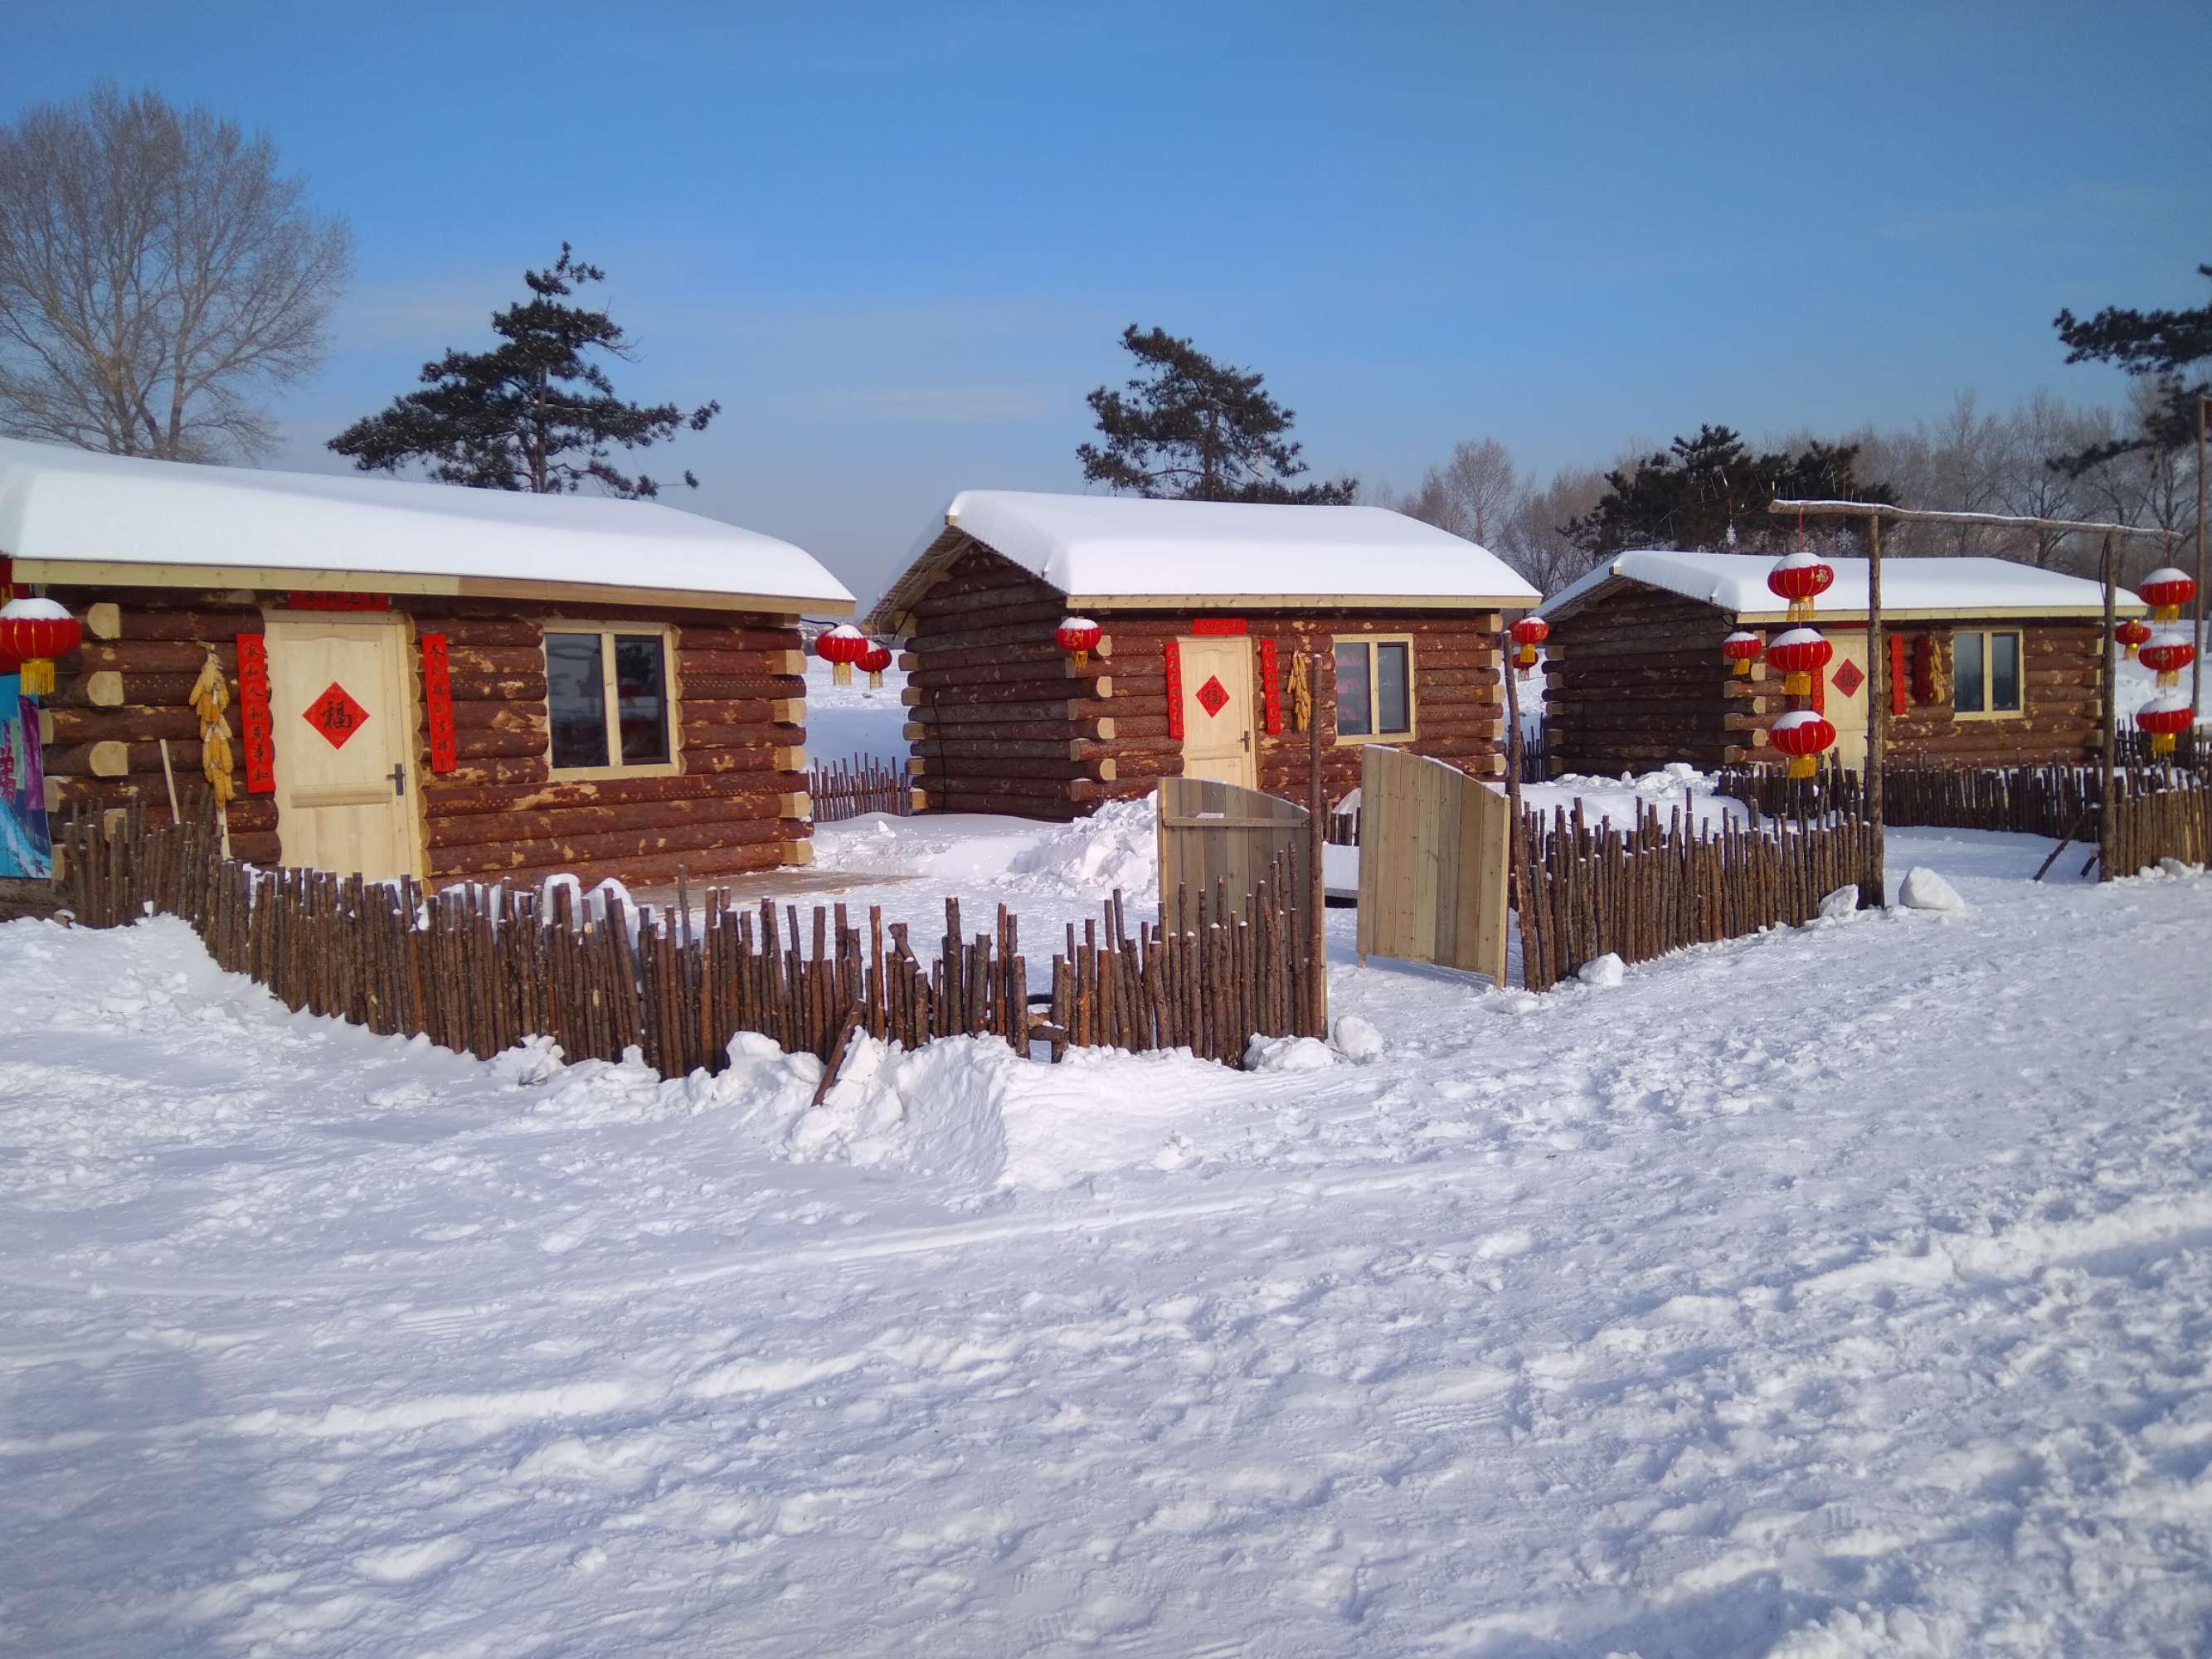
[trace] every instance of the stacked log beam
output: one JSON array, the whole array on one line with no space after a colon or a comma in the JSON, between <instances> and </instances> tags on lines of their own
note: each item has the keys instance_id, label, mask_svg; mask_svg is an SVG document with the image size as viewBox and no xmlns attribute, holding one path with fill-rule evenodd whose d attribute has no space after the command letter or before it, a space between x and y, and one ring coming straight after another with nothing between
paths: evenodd
<instances>
[{"instance_id":1,"label":"stacked log beam","mask_svg":"<svg viewBox=\"0 0 2212 1659\"><path fill-rule=\"evenodd\" d=\"M1748 678L1734 677L1720 653L1721 641L1736 624L1733 617L1682 597L1651 591L1631 591L1556 623L1547 647L1547 735L1553 762L1560 770L1600 772L1686 762L1704 769L1779 761L1765 735L1785 706L1778 681L1755 663ZM1907 621L1894 630L1907 641L1907 708L1888 718L1888 752L1899 763L1992 765L2071 761L2088 757L2097 744L2101 629L2094 620L1960 622L1960 627L2021 631L2024 712L2001 719L1958 720L1948 699L1925 704L1910 697L1910 654L1922 636L1932 638L1944 682L1949 684L1953 649L1951 623ZM1855 623L1823 623L1832 635L1849 636Z\"/></svg>"},{"instance_id":2,"label":"stacked log beam","mask_svg":"<svg viewBox=\"0 0 2212 1659\"><path fill-rule=\"evenodd\" d=\"M974 544L913 605L906 617L908 726L913 779L928 810L995 811L1058 820L1081 815L1105 801L1139 798L1182 771L1182 740L1170 735L1164 646L1194 633L1190 612L1114 610L1099 617L1106 635L1087 665L1074 667L1053 637L1069 601L1040 579ZM1413 640L1416 737L1407 747L1486 774L1501 769L1504 719L1494 613L1242 612L1252 647L1255 704L1264 704L1259 642L1275 641L1279 681L1309 644L1320 648L1325 667L1315 690L1316 714L1330 739L1323 751L1324 790L1335 799L1358 786L1359 744L1334 742L1335 702L1328 662L1335 635L1407 635ZM1300 799L1307 790L1306 739L1292 728L1286 691L1283 732L1267 734L1255 707L1256 780L1261 790Z\"/></svg>"},{"instance_id":3,"label":"stacked log beam","mask_svg":"<svg viewBox=\"0 0 2212 1659\"><path fill-rule=\"evenodd\" d=\"M810 811L804 768L804 662L798 630L781 618L750 616L678 619L671 648L673 770L663 775L594 779L559 777L552 772L543 635L562 629L561 618L519 618L511 609L417 606L417 628L447 635L458 769L441 775L428 773L428 732L417 732L426 854L432 879L483 877L531 881L557 871L635 882L739 874L811 860ZM596 607L578 624L666 623L665 611L639 607Z\"/></svg>"},{"instance_id":4,"label":"stacked log beam","mask_svg":"<svg viewBox=\"0 0 2212 1659\"><path fill-rule=\"evenodd\" d=\"M241 770L235 637L264 631L260 611L242 595L159 590L56 590L52 594L85 624L81 647L58 661L56 690L41 702L40 723L47 811L105 814L140 806L155 826L169 823L169 777L174 777L179 809L188 820L210 810L210 787L203 769L199 721L185 701L211 647L229 685L234 759L229 823L234 853L243 860L272 865L280 856L275 804L266 796L247 796ZM167 741L169 771L163 769L163 741Z\"/></svg>"}]
</instances>

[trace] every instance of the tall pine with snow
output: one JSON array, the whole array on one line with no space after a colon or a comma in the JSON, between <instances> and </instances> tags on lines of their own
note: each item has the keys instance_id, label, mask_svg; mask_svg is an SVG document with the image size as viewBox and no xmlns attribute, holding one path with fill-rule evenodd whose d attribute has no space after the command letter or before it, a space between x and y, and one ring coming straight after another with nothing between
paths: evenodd
<instances>
[{"instance_id":1,"label":"tall pine with snow","mask_svg":"<svg viewBox=\"0 0 2212 1659\"><path fill-rule=\"evenodd\" d=\"M579 285L605 281L604 270L576 258L566 242L552 268L523 273L532 297L495 314L491 324L501 343L485 352L450 351L420 371L423 389L403 395L380 413L357 422L328 442L330 449L353 459L361 470L392 471L417 461L439 482L542 494L574 492L590 481L618 497L650 498L658 495L660 483L642 472L627 475L612 463L613 449L642 450L685 430L702 431L720 410L712 400L687 412L676 404L643 405L618 398L609 375L590 353L631 361L631 343L607 313L571 302ZM687 470L682 482L695 489L698 480Z\"/></svg>"},{"instance_id":2,"label":"tall pine with snow","mask_svg":"<svg viewBox=\"0 0 2212 1659\"><path fill-rule=\"evenodd\" d=\"M1218 363L1192 343L1157 327L1143 333L1133 323L1122 335L1122 344L1141 367L1122 392L1099 386L1088 397L1103 442L1085 442L1077 448L1086 481L1147 496L1221 501L1342 504L1353 501L1358 485L1354 478L1294 484L1289 481L1309 471L1298 443L1288 437L1296 416L1264 390L1264 374Z\"/></svg>"}]
</instances>

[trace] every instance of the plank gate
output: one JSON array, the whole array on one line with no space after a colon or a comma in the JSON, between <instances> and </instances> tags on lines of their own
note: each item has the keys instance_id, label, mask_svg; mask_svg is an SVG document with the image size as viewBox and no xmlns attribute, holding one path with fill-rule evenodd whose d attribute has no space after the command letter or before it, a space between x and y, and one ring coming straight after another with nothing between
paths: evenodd
<instances>
[{"instance_id":1,"label":"plank gate","mask_svg":"<svg viewBox=\"0 0 2212 1659\"><path fill-rule=\"evenodd\" d=\"M1306 985L1315 968L1310 959L1312 882L1307 811L1293 802L1230 782L1176 775L1160 780L1157 825L1162 915L1166 926L1182 927L1192 894L1203 904L1211 894L1214 914L1225 914L1253 895L1267 895L1272 906L1289 912L1297 979ZM1301 1030L1312 1023L1310 1016L1298 1024Z\"/></svg>"},{"instance_id":2,"label":"plank gate","mask_svg":"<svg viewBox=\"0 0 2212 1659\"><path fill-rule=\"evenodd\" d=\"M1508 875L1510 810L1505 796L1443 762L1371 744L1363 750L1358 947L1363 961L1370 953L1486 973L1502 987L1506 981L1508 928Z\"/></svg>"}]
</instances>

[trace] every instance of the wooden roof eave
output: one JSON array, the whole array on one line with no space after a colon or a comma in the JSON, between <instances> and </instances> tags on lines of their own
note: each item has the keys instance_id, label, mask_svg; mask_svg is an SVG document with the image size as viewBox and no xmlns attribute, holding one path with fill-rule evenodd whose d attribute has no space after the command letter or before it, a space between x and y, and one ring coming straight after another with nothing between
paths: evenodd
<instances>
[{"instance_id":1,"label":"wooden roof eave","mask_svg":"<svg viewBox=\"0 0 2212 1659\"><path fill-rule=\"evenodd\" d=\"M292 592L371 592L398 595L535 601L551 604L664 605L671 608L746 611L797 616L849 617L856 608L850 599L646 586L623 584L559 582L508 578L351 570L18 558L12 564L18 582L60 586L165 587Z\"/></svg>"}]
</instances>

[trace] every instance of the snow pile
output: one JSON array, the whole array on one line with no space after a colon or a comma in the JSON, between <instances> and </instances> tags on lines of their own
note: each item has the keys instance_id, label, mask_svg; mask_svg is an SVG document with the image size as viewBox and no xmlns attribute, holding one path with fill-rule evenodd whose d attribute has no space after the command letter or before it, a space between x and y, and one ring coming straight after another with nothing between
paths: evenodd
<instances>
[{"instance_id":1,"label":"snow pile","mask_svg":"<svg viewBox=\"0 0 2212 1659\"><path fill-rule=\"evenodd\" d=\"M1030 846L1013 856L1007 866L1010 885L1022 890L1054 890L1104 896L1118 887L1127 902L1156 903L1159 890L1156 796L1147 795L1140 799L1108 803L1090 817L1074 820L1045 832Z\"/></svg>"},{"instance_id":2,"label":"snow pile","mask_svg":"<svg viewBox=\"0 0 2212 1659\"><path fill-rule=\"evenodd\" d=\"M1302 1072L1323 1069L1335 1063L1336 1055L1328 1045L1311 1036L1286 1036L1270 1038L1255 1034L1249 1041L1244 1060L1245 1070L1254 1073Z\"/></svg>"},{"instance_id":3,"label":"snow pile","mask_svg":"<svg viewBox=\"0 0 2212 1659\"><path fill-rule=\"evenodd\" d=\"M1954 885L1936 871L1922 865L1909 869L1900 885L1899 902L1905 908L1939 912L1961 912L1966 908L1965 901Z\"/></svg>"},{"instance_id":4,"label":"snow pile","mask_svg":"<svg viewBox=\"0 0 2212 1659\"><path fill-rule=\"evenodd\" d=\"M1826 895L1818 904L1818 915L1824 920L1844 920L1855 915L1859 907L1860 891L1857 883L1849 883Z\"/></svg>"},{"instance_id":5,"label":"snow pile","mask_svg":"<svg viewBox=\"0 0 2212 1659\"><path fill-rule=\"evenodd\" d=\"M1625 963L1617 953L1607 952L1585 963L1577 972L1577 978L1583 983L1596 988L1615 988L1625 982Z\"/></svg>"},{"instance_id":6,"label":"snow pile","mask_svg":"<svg viewBox=\"0 0 2212 1659\"><path fill-rule=\"evenodd\" d=\"M1383 1042L1381 1033L1371 1022L1356 1014L1344 1014L1335 1019L1333 1028L1333 1042L1337 1052L1349 1060L1364 1063L1379 1058L1382 1052Z\"/></svg>"},{"instance_id":7,"label":"snow pile","mask_svg":"<svg viewBox=\"0 0 2212 1659\"><path fill-rule=\"evenodd\" d=\"M1005 1168L1002 1103L1009 1075L1022 1061L999 1039L952 1039L909 1055L899 1047L857 1034L819 1107L811 1103L823 1066L812 1054L788 1054L765 1035L739 1031L730 1039L728 1069L664 1080L647 1066L635 1047L618 1062L591 1060L564 1067L550 1040L538 1037L494 1061L494 1070L520 1086L544 1086L530 1113L546 1126L570 1130L720 1114L740 1139L793 1163L834 1162L866 1168L894 1167L947 1179L956 1187L988 1186Z\"/></svg>"}]
</instances>

